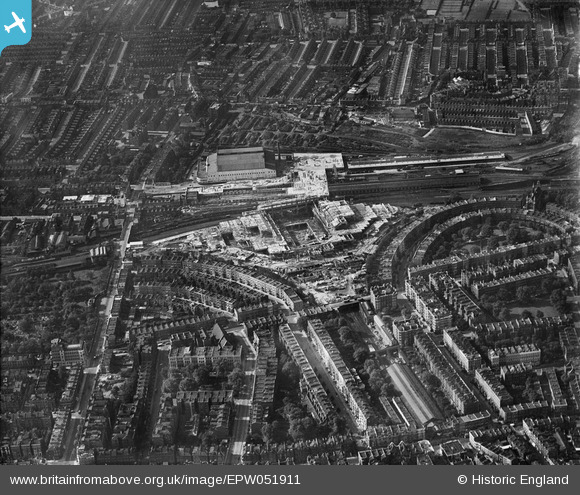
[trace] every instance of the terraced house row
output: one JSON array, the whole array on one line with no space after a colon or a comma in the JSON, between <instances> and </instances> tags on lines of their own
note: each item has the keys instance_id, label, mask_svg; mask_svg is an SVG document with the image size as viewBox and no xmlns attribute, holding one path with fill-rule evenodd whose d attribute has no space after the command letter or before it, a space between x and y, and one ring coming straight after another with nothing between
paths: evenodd
<instances>
[{"instance_id":1,"label":"terraced house row","mask_svg":"<svg viewBox=\"0 0 580 495\"><path fill-rule=\"evenodd\" d=\"M463 379L455 370L453 366L428 334L419 333L415 335L414 345L418 352L426 362L430 371L441 381L441 386L447 398L461 414L468 414L476 412L481 408L480 404L475 396Z\"/></svg>"},{"instance_id":2,"label":"terraced house row","mask_svg":"<svg viewBox=\"0 0 580 495\"><path fill-rule=\"evenodd\" d=\"M312 414L319 421L324 421L334 410L326 392L308 360L290 327L286 324L282 324L279 328L279 337L291 358L300 370L301 375L300 384L300 388Z\"/></svg>"},{"instance_id":3,"label":"terraced house row","mask_svg":"<svg viewBox=\"0 0 580 495\"><path fill-rule=\"evenodd\" d=\"M263 274L258 273L248 268L226 264L218 261L202 262L196 262L190 261L184 267L186 272L196 272L215 277L235 282L248 287L271 297L278 302L282 302L288 307L293 310L298 311L303 308L303 302L293 288L278 280L273 279Z\"/></svg>"},{"instance_id":4,"label":"terraced house row","mask_svg":"<svg viewBox=\"0 0 580 495\"><path fill-rule=\"evenodd\" d=\"M326 368L335 382L339 391L345 398L352 414L360 430L366 430L368 425L368 420L371 416L371 409L365 394L359 387L351 370L349 370L340 353L329 334L320 320L316 319L308 320L307 329L308 336Z\"/></svg>"}]
</instances>

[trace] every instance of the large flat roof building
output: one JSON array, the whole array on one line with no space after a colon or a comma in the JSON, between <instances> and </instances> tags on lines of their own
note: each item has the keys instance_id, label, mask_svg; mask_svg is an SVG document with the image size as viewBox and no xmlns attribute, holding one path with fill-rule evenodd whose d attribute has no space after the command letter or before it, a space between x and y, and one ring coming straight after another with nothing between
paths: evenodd
<instances>
[{"instance_id":1,"label":"large flat roof building","mask_svg":"<svg viewBox=\"0 0 580 495\"><path fill-rule=\"evenodd\" d=\"M254 147L250 148L239 148L219 150L215 153L210 154L206 159L205 176L199 176L200 182L224 182L238 180L251 180L272 178L276 176L275 170L266 168L266 151L261 147Z\"/></svg>"},{"instance_id":2,"label":"large flat roof building","mask_svg":"<svg viewBox=\"0 0 580 495\"><path fill-rule=\"evenodd\" d=\"M52 362L59 366L70 366L79 363L84 364L84 347L82 343L74 344L66 344L60 339L53 339L51 342L51 350L50 354Z\"/></svg>"}]
</instances>

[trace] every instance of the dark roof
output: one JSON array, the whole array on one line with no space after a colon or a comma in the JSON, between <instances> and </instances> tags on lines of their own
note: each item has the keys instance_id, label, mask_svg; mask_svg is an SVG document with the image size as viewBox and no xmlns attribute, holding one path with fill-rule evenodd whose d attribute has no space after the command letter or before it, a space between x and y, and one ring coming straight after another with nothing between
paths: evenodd
<instances>
[{"instance_id":1,"label":"dark roof","mask_svg":"<svg viewBox=\"0 0 580 495\"><path fill-rule=\"evenodd\" d=\"M254 147L252 148L242 148L223 150L219 150L217 154L217 168L219 172L230 171L246 170L261 169L265 168L264 148Z\"/></svg>"}]
</instances>

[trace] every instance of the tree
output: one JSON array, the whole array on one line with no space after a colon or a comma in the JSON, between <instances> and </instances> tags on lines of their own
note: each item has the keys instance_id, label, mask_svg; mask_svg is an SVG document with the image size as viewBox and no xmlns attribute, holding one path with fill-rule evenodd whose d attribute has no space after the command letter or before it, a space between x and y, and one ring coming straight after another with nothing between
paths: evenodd
<instances>
[{"instance_id":1,"label":"tree","mask_svg":"<svg viewBox=\"0 0 580 495\"><path fill-rule=\"evenodd\" d=\"M303 413L301 409L290 399L287 396L284 400L284 405L283 412L288 420L296 419L300 419L303 417Z\"/></svg>"},{"instance_id":2,"label":"tree","mask_svg":"<svg viewBox=\"0 0 580 495\"><path fill-rule=\"evenodd\" d=\"M505 303L502 301L498 301L493 304L492 309L493 314L495 317L499 317L499 315L501 312L505 307Z\"/></svg>"},{"instance_id":3,"label":"tree","mask_svg":"<svg viewBox=\"0 0 580 495\"><path fill-rule=\"evenodd\" d=\"M439 259L445 257L446 253L446 249L444 245L440 245L434 256L434 259Z\"/></svg>"},{"instance_id":4,"label":"tree","mask_svg":"<svg viewBox=\"0 0 580 495\"><path fill-rule=\"evenodd\" d=\"M381 396L382 395L383 395L387 397L392 397L396 395L396 390L392 383L383 383L380 389Z\"/></svg>"},{"instance_id":5,"label":"tree","mask_svg":"<svg viewBox=\"0 0 580 495\"><path fill-rule=\"evenodd\" d=\"M207 430L202 434L201 439L201 445L203 450L205 450L207 458L207 462L209 463L209 453L211 449L211 448L215 443L215 436L213 430Z\"/></svg>"},{"instance_id":6,"label":"tree","mask_svg":"<svg viewBox=\"0 0 580 495\"><path fill-rule=\"evenodd\" d=\"M199 384L193 378L189 377L184 377L179 383L179 390L182 391L187 391L196 390L199 388Z\"/></svg>"},{"instance_id":7,"label":"tree","mask_svg":"<svg viewBox=\"0 0 580 495\"><path fill-rule=\"evenodd\" d=\"M536 315L537 318L543 318L544 316L544 312L540 310L537 310Z\"/></svg>"},{"instance_id":8,"label":"tree","mask_svg":"<svg viewBox=\"0 0 580 495\"><path fill-rule=\"evenodd\" d=\"M470 240L473 234L473 229L470 227L464 227L461 232L464 240Z\"/></svg>"},{"instance_id":9,"label":"tree","mask_svg":"<svg viewBox=\"0 0 580 495\"><path fill-rule=\"evenodd\" d=\"M181 378L176 376L172 376L172 377L166 379L163 383L163 391L167 393L175 394L179 389Z\"/></svg>"},{"instance_id":10,"label":"tree","mask_svg":"<svg viewBox=\"0 0 580 495\"><path fill-rule=\"evenodd\" d=\"M517 288L516 293L516 297L519 302L526 304L531 302L532 300L533 292L534 292L532 288L528 286L522 286Z\"/></svg>"},{"instance_id":11,"label":"tree","mask_svg":"<svg viewBox=\"0 0 580 495\"><path fill-rule=\"evenodd\" d=\"M305 438L305 428L301 420L290 420L289 433L292 438L295 442L299 441Z\"/></svg>"},{"instance_id":12,"label":"tree","mask_svg":"<svg viewBox=\"0 0 580 495\"><path fill-rule=\"evenodd\" d=\"M470 330L470 326L469 323L462 318L460 318L457 322L457 328L462 332L466 332Z\"/></svg>"},{"instance_id":13,"label":"tree","mask_svg":"<svg viewBox=\"0 0 580 495\"><path fill-rule=\"evenodd\" d=\"M388 390L388 383L383 383L379 391L379 394L383 396L387 396L389 395Z\"/></svg>"},{"instance_id":14,"label":"tree","mask_svg":"<svg viewBox=\"0 0 580 495\"><path fill-rule=\"evenodd\" d=\"M201 365L194 368L191 373L191 378L195 380L200 386L209 384L210 372L210 368L206 365Z\"/></svg>"},{"instance_id":15,"label":"tree","mask_svg":"<svg viewBox=\"0 0 580 495\"><path fill-rule=\"evenodd\" d=\"M554 282L553 278L550 277L542 280L541 285L542 294L547 294L551 292L553 290Z\"/></svg>"},{"instance_id":16,"label":"tree","mask_svg":"<svg viewBox=\"0 0 580 495\"><path fill-rule=\"evenodd\" d=\"M401 316L405 318L406 319L410 319L412 315L412 310L408 308L402 308L401 311Z\"/></svg>"},{"instance_id":17,"label":"tree","mask_svg":"<svg viewBox=\"0 0 580 495\"><path fill-rule=\"evenodd\" d=\"M340 340L345 345L349 345L352 341L352 332L350 328L346 326L342 326L338 331Z\"/></svg>"},{"instance_id":18,"label":"tree","mask_svg":"<svg viewBox=\"0 0 580 495\"><path fill-rule=\"evenodd\" d=\"M560 289L554 289L551 293L550 297L550 301L555 307L557 303L558 303L565 297Z\"/></svg>"},{"instance_id":19,"label":"tree","mask_svg":"<svg viewBox=\"0 0 580 495\"><path fill-rule=\"evenodd\" d=\"M377 369L378 365L374 359L367 359L364 363L363 367L367 374L371 374L373 370Z\"/></svg>"},{"instance_id":20,"label":"tree","mask_svg":"<svg viewBox=\"0 0 580 495\"><path fill-rule=\"evenodd\" d=\"M300 373L298 368L290 359L284 363L281 370L284 377L290 385L295 384L299 381Z\"/></svg>"},{"instance_id":21,"label":"tree","mask_svg":"<svg viewBox=\"0 0 580 495\"><path fill-rule=\"evenodd\" d=\"M537 393L535 389L534 382L533 378L529 375L525 383L525 388L523 393L523 397L529 402L531 402L537 399Z\"/></svg>"},{"instance_id":22,"label":"tree","mask_svg":"<svg viewBox=\"0 0 580 495\"><path fill-rule=\"evenodd\" d=\"M498 247L499 245L499 240L497 236L496 236L493 235L488 238L488 242L487 245L488 249L494 249Z\"/></svg>"},{"instance_id":23,"label":"tree","mask_svg":"<svg viewBox=\"0 0 580 495\"><path fill-rule=\"evenodd\" d=\"M324 322L324 325L325 329L330 330L328 331L335 329L337 326L338 322L338 318L330 318Z\"/></svg>"},{"instance_id":24,"label":"tree","mask_svg":"<svg viewBox=\"0 0 580 495\"><path fill-rule=\"evenodd\" d=\"M500 288L497 293L497 297L499 301L504 302L508 301L512 299L510 292L504 288Z\"/></svg>"},{"instance_id":25,"label":"tree","mask_svg":"<svg viewBox=\"0 0 580 495\"><path fill-rule=\"evenodd\" d=\"M276 420L275 420L271 423L272 427L272 440L277 443L279 443L285 440L286 436L286 431L284 426L280 421Z\"/></svg>"},{"instance_id":26,"label":"tree","mask_svg":"<svg viewBox=\"0 0 580 495\"><path fill-rule=\"evenodd\" d=\"M363 363L368 358L369 354L368 350L364 347L364 346L360 345L355 348L355 349L353 353L353 359L359 363Z\"/></svg>"},{"instance_id":27,"label":"tree","mask_svg":"<svg viewBox=\"0 0 580 495\"><path fill-rule=\"evenodd\" d=\"M262 428L261 431L263 441L268 445L272 442L274 434L274 428L272 424L270 423L265 423Z\"/></svg>"},{"instance_id":28,"label":"tree","mask_svg":"<svg viewBox=\"0 0 580 495\"><path fill-rule=\"evenodd\" d=\"M520 235L520 231L518 227L513 226L511 227L510 227L506 235L506 239L509 244L516 244Z\"/></svg>"},{"instance_id":29,"label":"tree","mask_svg":"<svg viewBox=\"0 0 580 495\"><path fill-rule=\"evenodd\" d=\"M214 364L213 369L217 376L223 376L225 375L227 371L227 366L223 359L222 361L221 359Z\"/></svg>"},{"instance_id":30,"label":"tree","mask_svg":"<svg viewBox=\"0 0 580 495\"><path fill-rule=\"evenodd\" d=\"M78 318L72 315L67 318L66 323L68 327L75 331L79 329L80 325L80 322Z\"/></svg>"},{"instance_id":31,"label":"tree","mask_svg":"<svg viewBox=\"0 0 580 495\"><path fill-rule=\"evenodd\" d=\"M382 386L384 382L382 370L377 369L372 371L369 377L368 383L372 390L376 393L380 393Z\"/></svg>"},{"instance_id":32,"label":"tree","mask_svg":"<svg viewBox=\"0 0 580 495\"><path fill-rule=\"evenodd\" d=\"M34 321L30 315L26 315L21 321L20 319L19 327L22 333L28 334L31 333L34 329Z\"/></svg>"},{"instance_id":33,"label":"tree","mask_svg":"<svg viewBox=\"0 0 580 495\"><path fill-rule=\"evenodd\" d=\"M499 316L499 318L502 320L509 320L511 316L511 314L509 308L505 307L500 311Z\"/></svg>"},{"instance_id":34,"label":"tree","mask_svg":"<svg viewBox=\"0 0 580 495\"><path fill-rule=\"evenodd\" d=\"M330 417L329 422L331 427L331 431L333 435L342 435L346 433L347 428L346 421L340 415L334 414Z\"/></svg>"},{"instance_id":35,"label":"tree","mask_svg":"<svg viewBox=\"0 0 580 495\"><path fill-rule=\"evenodd\" d=\"M244 375L243 371L238 366L232 370L228 376L228 383L233 389L236 396L243 387Z\"/></svg>"},{"instance_id":36,"label":"tree","mask_svg":"<svg viewBox=\"0 0 580 495\"><path fill-rule=\"evenodd\" d=\"M524 310L521 315L521 317L525 319L532 318L533 316L531 312L527 310Z\"/></svg>"},{"instance_id":37,"label":"tree","mask_svg":"<svg viewBox=\"0 0 580 495\"><path fill-rule=\"evenodd\" d=\"M504 233L505 233L508 231L509 227L509 223L506 221L500 221L497 225L500 230Z\"/></svg>"},{"instance_id":38,"label":"tree","mask_svg":"<svg viewBox=\"0 0 580 495\"><path fill-rule=\"evenodd\" d=\"M554 289L550 296L550 301L554 308L558 310L559 313L565 313L566 309L567 297L565 292L561 289Z\"/></svg>"},{"instance_id":39,"label":"tree","mask_svg":"<svg viewBox=\"0 0 580 495\"><path fill-rule=\"evenodd\" d=\"M314 439L317 435L317 426L315 421L311 417L307 416L302 419L302 425L304 429L304 438L307 440Z\"/></svg>"},{"instance_id":40,"label":"tree","mask_svg":"<svg viewBox=\"0 0 580 495\"><path fill-rule=\"evenodd\" d=\"M486 224L483 225L480 231L480 236L486 238L490 236L492 234L493 230L490 225L486 223Z\"/></svg>"}]
</instances>

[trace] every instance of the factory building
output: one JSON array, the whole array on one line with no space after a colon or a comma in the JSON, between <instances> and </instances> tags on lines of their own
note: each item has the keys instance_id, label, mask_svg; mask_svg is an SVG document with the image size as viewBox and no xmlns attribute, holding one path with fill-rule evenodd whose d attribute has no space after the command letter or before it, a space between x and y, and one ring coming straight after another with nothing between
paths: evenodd
<instances>
[{"instance_id":1,"label":"factory building","mask_svg":"<svg viewBox=\"0 0 580 495\"><path fill-rule=\"evenodd\" d=\"M266 179L275 177L276 173L274 169L266 168L267 158L268 152L260 147L254 147L252 148L240 148L221 150L211 154L207 157L205 165L205 171L198 176L199 182L212 183L225 182L243 180L249 180Z\"/></svg>"}]
</instances>

